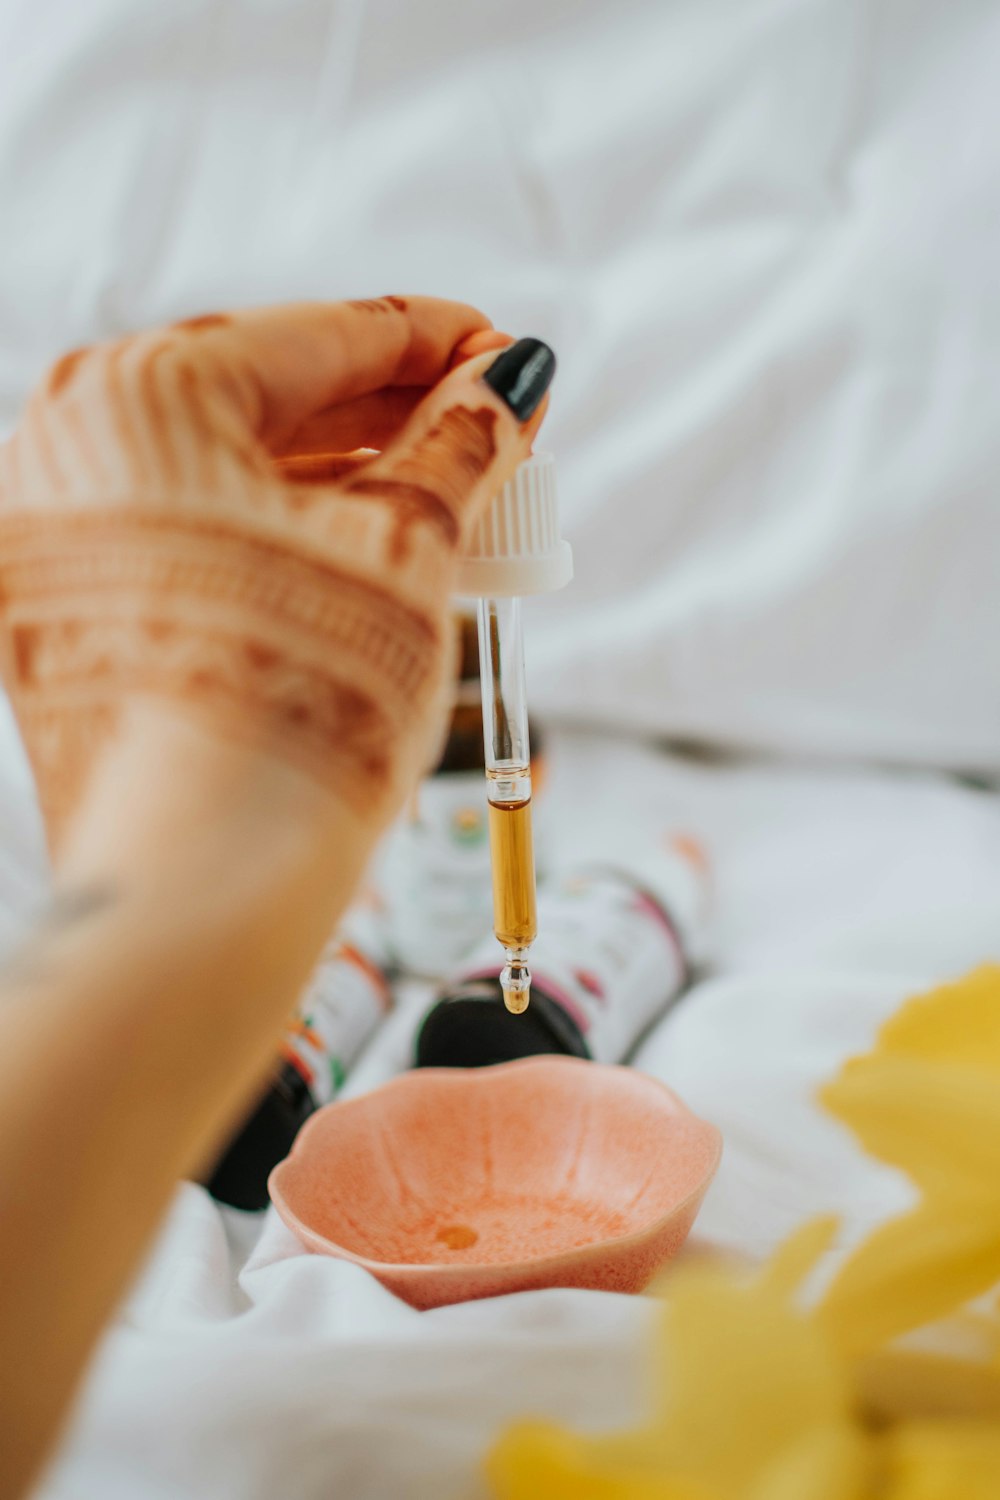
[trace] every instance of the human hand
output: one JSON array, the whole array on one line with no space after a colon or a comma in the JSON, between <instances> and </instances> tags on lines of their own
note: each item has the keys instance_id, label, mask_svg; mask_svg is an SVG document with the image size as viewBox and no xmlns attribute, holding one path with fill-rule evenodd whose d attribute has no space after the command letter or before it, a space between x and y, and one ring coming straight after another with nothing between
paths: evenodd
<instances>
[{"instance_id":1,"label":"human hand","mask_svg":"<svg viewBox=\"0 0 1000 1500\"><path fill-rule=\"evenodd\" d=\"M58 859L56 900L0 983L0 1262L0 1343L9 1355L0 1374L0 1491L20 1494L48 1449L92 1347L143 1255L178 1177L212 1161L265 1079L281 1028L327 936L352 894L376 837L421 769L446 664L447 614L459 554L476 511L530 449L554 361L544 345L516 346L491 365L502 337L474 310L428 299L385 298L362 304L313 305L207 317L63 357L33 395L17 434L0 453L0 648ZM359 465L358 447L384 450Z\"/></svg>"},{"instance_id":2,"label":"human hand","mask_svg":"<svg viewBox=\"0 0 1000 1500\"><path fill-rule=\"evenodd\" d=\"M393 815L419 770L446 664L446 617L458 557L473 517L530 450L555 362L543 345L518 346L483 380L504 338L469 307L429 299L388 297L361 303L315 304L209 316L65 355L29 400L21 427L0 453L0 558L7 682L36 776L51 841L57 845L103 750L128 738L139 705L155 704L159 728L183 718L208 743L240 746L262 765L277 761L351 807L376 832ZM146 757L128 770L128 806L147 808L165 795L163 770ZM363 462L341 456L362 448L384 450Z\"/></svg>"}]
</instances>

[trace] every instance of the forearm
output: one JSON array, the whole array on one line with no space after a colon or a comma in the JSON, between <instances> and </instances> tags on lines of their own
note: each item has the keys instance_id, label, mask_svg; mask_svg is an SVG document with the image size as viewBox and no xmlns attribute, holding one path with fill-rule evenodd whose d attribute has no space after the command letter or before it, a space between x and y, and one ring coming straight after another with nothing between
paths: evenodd
<instances>
[{"instance_id":1,"label":"forearm","mask_svg":"<svg viewBox=\"0 0 1000 1500\"><path fill-rule=\"evenodd\" d=\"M92 843L85 818L59 880L53 909L10 966L0 988L0 1342L0 1431L0 1495L18 1494L46 1448L89 1351L145 1249L178 1178L201 1164L220 1141L269 1065L281 1027L335 919L350 899L370 849L371 835L348 808L277 768L265 786L251 751L206 746L191 728L164 720L145 724L176 781L171 818L180 830L162 859L139 861L134 855L165 830L144 825L141 808L107 838L128 772L132 750L120 755L86 810L106 836ZM221 796L268 800L273 812L269 833L248 822L245 844L231 815L221 822L226 837L216 836L211 809ZM148 765L149 745L134 748Z\"/></svg>"},{"instance_id":2,"label":"forearm","mask_svg":"<svg viewBox=\"0 0 1000 1500\"><path fill-rule=\"evenodd\" d=\"M39 1457L89 1349L149 1238L178 1174L205 1161L263 1073L282 1021L356 883L382 824L400 807L425 759L446 674L446 611L460 554L482 507L527 454L542 418L555 356L539 340L521 339L497 359L469 345L490 326L473 308L394 296L352 303L210 315L63 357L33 394L14 439L0 451L3 665L75 921L42 931L0 995L0 1421L0 1491L13 1495ZM295 471L294 460L332 454L334 467ZM362 467L340 463L360 448L370 450Z\"/></svg>"}]
</instances>

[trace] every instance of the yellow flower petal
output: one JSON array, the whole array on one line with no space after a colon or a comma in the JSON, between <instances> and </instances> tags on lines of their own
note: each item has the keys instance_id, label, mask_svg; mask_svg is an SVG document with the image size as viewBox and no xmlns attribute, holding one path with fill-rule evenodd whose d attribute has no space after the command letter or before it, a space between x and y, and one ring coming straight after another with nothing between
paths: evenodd
<instances>
[{"instance_id":1,"label":"yellow flower petal","mask_svg":"<svg viewBox=\"0 0 1000 1500\"><path fill-rule=\"evenodd\" d=\"M940 1318L990 1286L1000 1277L1000 1231L988 1215L978 1220L974 1211L960 1213L930 1200L907 1215L894 1220L873 1233L845 1263L823 1296L817 1315L838 1347L854 1355Z\"/></svg>"},{"instance_id":2,"label":"yellow flower petal","mask_svg":"<svg viewBox=\"0 0 1000 1500\"><path fill-rule=\"evenodd\" d=\"M1000 965L983 965L958 981L935 989L909 1001L885 1023L878 1036L875 1052L911 1056L1000 1072Z\"/></svg>"},{"instance_id":3,"label":"yellow flower petal","mask_svg":"<svg viewBox=\"0 0 1000 1500\"><path fill-rule=\"evenodd\" d=\"M909 1423L889 1436L885 1444L886 1465L885 1500L996 1500L1000 1493L1000 1430L987 1424L952 1421Z\"/></svg>"},{"instance_id":4,"label":"yellow flower petal","mask_svg":"<svg viewBox=\"0 0 1000 1500\"><path fill-rule=\"evenodd\" d=\"M985 1418L996 1424L1000 1432L1000 1371L990 1365L935 1352L894 1346L873 1351L856 1364L854 1378L859 1404L867 1416L880 1427L908 1418L933 1417Z\"/></svg>"},{"instance_id":5,"label":"yellow flower petal","mask_svg":"<svg viewBox=\"0 0 1000 1500\"><path fill-rule=\"evenodd\" d=\"M587 1439L577 1438L545 1423L520 1424L504 1435L486 1460L486 1474L496 1500L721 1500L714 1496L664 1475L637 1472L631 1465L620 1464L609 1470L594 1453Z\"/></svg>"},{"instance_id":6,"label":"yellow flower petal","mask_svg":"<svg viewBox=\"0 0 1000 1500\"><path fill-rule=\"evenodd\" d=\"M876 1231L846 1262L825 1296L820 1317L844 1349L859 1351L947 1314L1000 1279L1000 967L990 966L910 1002L883 1027L873 1052L846 1065L839 1078L820 1091L825 1106L853 1129L869 1153L906 1171L924 1195L918 1208Z\"/></svg>"},{"instance_id":7,"label":"yellow flower petal","mask_svg":"<svg viewBox=\"0 0 1000 1500\"><path fill-rule=\"evenodd\" d=\"M745 1500L864 1500L871 1492L869 1486L872 1470L871 1444L861 1432L844 1423L828 1428L817 1428L806 1433L802 1439L786 1448L745 1494Z\"/></svg>"},{"instance_id":8,"label":"yellow flower petal","mask_svg":"<svg viewBox=\"0 0 1000 1500\"><path fill-rule=\"evenodd\" d=\"M869 1153L906 1171L925 1193L977 1201L981 1205L993 1204L1000 1225L1000 1079L987 1071L878 1054L849 1062L838 1079L822 1088L818 1097L827 1109L851 1127Z\"/></svg>"},{"instance_id":9,"label":"yellow flower petal","mask_svg":"<svg viewBox=\"0 0 1000 1500\"><path fill-rule=\"evenodd\" d=\"M758 1283L776 1296L790 1298L794 1295L821 1257L831 1246L839 1225L838 1217L831 1215L819 1216L807 1221L781 1244L761 1269Z\"/></svg>"}]
</instances>

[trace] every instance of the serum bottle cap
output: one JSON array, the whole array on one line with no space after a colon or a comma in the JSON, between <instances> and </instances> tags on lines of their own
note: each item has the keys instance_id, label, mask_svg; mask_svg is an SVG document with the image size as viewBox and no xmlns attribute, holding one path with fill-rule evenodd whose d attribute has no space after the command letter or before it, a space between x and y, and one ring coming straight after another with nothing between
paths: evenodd
<instances>
[{"instance_id":1,"label":"serum bottle cap","mask_svg":"<svg viewBox=\"0 0 1000 1500\"><path fill-rule=\"evenodd\" d=\"M571 545L561 537L553 455L542 451L521 462L511 479L503 486L476 525L460 567L457 594L477 598L510 598L554 591L563 588L573 577L573 559Z\"/></svg>"}]
</instances>

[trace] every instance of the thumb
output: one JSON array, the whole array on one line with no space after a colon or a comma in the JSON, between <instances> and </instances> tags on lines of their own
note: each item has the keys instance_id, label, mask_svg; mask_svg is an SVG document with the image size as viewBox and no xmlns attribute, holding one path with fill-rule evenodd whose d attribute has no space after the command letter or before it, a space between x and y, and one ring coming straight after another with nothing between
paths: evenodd
<instances>
[{"instance_id":1,"label":"thumb","mask_svg":"<svg viewBox=\"0 0 1000 1500\"><path fill-rule=\"evenodd\" d=\"M351 477L341 481L341 489L353 495L368 495L393 504L407 521L421 522L436 530L447 547L458 551L480 511L527 455L547 409L546 394L557 367L553 351L539 339L523 338L496 356L495 351L466 361L434 387L387 449Z\"/></svg>"}]
</instances>

